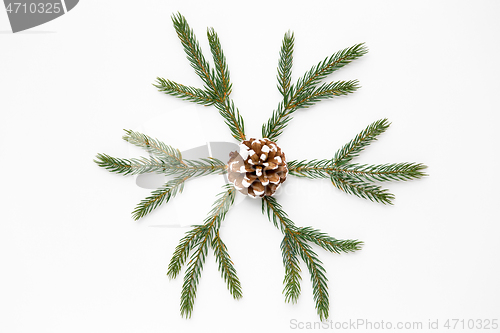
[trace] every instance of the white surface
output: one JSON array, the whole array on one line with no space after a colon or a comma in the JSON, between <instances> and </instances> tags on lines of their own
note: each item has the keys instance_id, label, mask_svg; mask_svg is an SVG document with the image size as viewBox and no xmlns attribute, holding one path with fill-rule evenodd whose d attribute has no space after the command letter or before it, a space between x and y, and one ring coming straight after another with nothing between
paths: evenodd
<instances>
[{"instance_id":1,"label":"white surface","mask_svg":"<svg viewBox=\"0 0 500 333\"><path fill-rule=\"evenodd\" d=\"M286 304L281 293L283 274L279 232L260 212L260 201L246 199L229 212L222 233L242 283L244 298L239 301L232 300L217 270L213 255L207 258L192 319L182 319L178 311L182 277L170 282L166 276L170 255L187 228L155 228L150 226L164 223L175 210L167 204L138 223L129 217L136 204L151 191L137 187L134 180L105 172L91 161L99 151L121 158L140 155L122 140L123 129L152 129L147 133L183 150L211 141L232 139L215 107L194 106L158 92L150 85L158 75L186 84L202 86L187 62L170 20L171 13L180 11L193 27L208 58L206 26L213 26L219 35L229 63L233 84L233 99L244 117L248 136L260 137L260 127L280 101L275 79L280 41L288 28L296 32L294 80L319 61L338 50L365 41L371 52L332 76L331 80L358 78L363 88L349 96L327 101L297 113L279 142L288 159L330 158L338 148L373 121L387 116L393 126L357 160L368 163L413 161L427 163L430 177L419 181L385 184L396 195L395 206L384 206L341 193L325 181L289 179L278 198L296 224L316 227L338 238L358 238L367 244L358 254L337 256L317 249L328 273L332 321L340 322L361 320L403 322L438 320L441 330L446 319L500 319L498 185L499 64L500 1L362 1L266 2L202 1L84 1L63 17L23 33L11 35L6 13L0 9L0 143L2 182L0 238L0 332L198 332L217 327L219 332L292 331L290 321L317 322L308 273L303 265L302 295L297 305ZM220 189L222 179L211 177L190 182L182 195L173 199L182 207L190 207L188 224L201 223Z\"/></svg>"}]
</instances>

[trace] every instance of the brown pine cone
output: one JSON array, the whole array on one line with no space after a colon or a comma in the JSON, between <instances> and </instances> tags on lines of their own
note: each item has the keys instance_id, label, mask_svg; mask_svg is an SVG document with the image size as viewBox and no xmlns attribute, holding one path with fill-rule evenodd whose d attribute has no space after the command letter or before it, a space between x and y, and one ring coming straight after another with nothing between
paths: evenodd
<instances>
[{"instance_id":1,"label":"brown pine cone","mask_svg":"<svg viewBox=\"0 0 500 333\"><path fill-rule=\"evenodd\" d=\"M231 152L228 164L228 179L240 192L255 198L260 197L273 195L277 189L286 179L288 172L284 154L278 146L273 142L267 139L252 139L243 141L240 145L240 152Z\"/></svg>"}]
</instances>

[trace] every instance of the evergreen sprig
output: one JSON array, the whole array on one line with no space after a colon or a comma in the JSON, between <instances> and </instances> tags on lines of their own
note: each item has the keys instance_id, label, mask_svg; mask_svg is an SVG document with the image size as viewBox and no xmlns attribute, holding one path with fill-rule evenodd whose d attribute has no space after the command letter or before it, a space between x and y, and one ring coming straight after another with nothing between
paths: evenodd
<instances>
[{"instance_id":1,"label":"evergreen sprig","mask_svg":"<svg viewBox=\"0 0 500 333\"><path fill-rule=\"evenodd\" d=\"M184 279L181 295L181 315L187 317L191 317L199 281L209 247L212 247L217 260L222 277L226 283L229 291L236 300L242 297L240 282L236 274L236 271L230 258L226 247L220 238L219 233L220 225L234 201L235 193L235 189L230 185L224 185L224 191L219 196L203 225L194 226L194 229L187 234L176 249L169 265L169 269L168 276L175 277L179 272L180 268L184 263L190 251L194 251L190 258Z\"/></svg>"},{"instance_id":2,"label":"evergreen sprig","mask_svg":"<svg viewBox=\"0 0 500 333\"><path fill-rule=\"evenodd\" d=\"M330 252L337 253L342 253L355 252L361 248L362 242L355 240L338 240L318 230L309 227L299 228L290 220L280 204L272 197L267 196L262 198L262 212L267 214L269 219L275 226L281 230L284 236L281 246L283 261L285 269L284 287L285 301L295 303L300 295L300 270L297 257L299 255L305 263L311 276L311 280L313 285L313 294L316 305L317 312L321 320L327 319L329 310L329 300L326 273L321 262L312 248L307 242L311 242Z\"/></svg>"},{"instance_id":3,"label":"evergreen sprig","mask_svg":"<svg viewBox=\"0 0 500 333\"><path fill-rule=\"evenodd\" d=\"M211 105L215 103L215 101L212 96L205 91L201 89L176 83L176 82L157 77L157 84L153 84L160 91L166 94L186 100L192 102L203 105Z\"/></svg>"},{"instance_id":4,"label":"evergreen sprig","mask_svg":"<svg viewBox=\"0 0 500 333\"><path fill-rule=\"evenodd\" d=\"M145 216L161 205L167 202L179 192L182 192L185 181L191 178L199 177L212 174L223 174L227 171L225 163L215 158L202 158L198 160L184 160L179 150L171 147L160 141L152 138L142 133L126 130L126 135L122 138L128 142L144 149L152 155L149 158L145 157L126 159L112 157L106 154L98 154L94 160L97 165L111 172L126 175L132 175L155 172L167 176L175 175L174 179L166 182L163 186L155 190L138 204L132 213L132 217L136 220Z\"/></svg>"},{"instance_id":5,"label":"evergreen sprig","mask_svg":"<svg viewBox=\"0 0 500 333\"><path fill-rule=\"evenodd\" d=\"M295 41L293 32L288 31L285 35L283 40L282 45L280 52L280 57L278 67L278 73L277 77L278 81L278 90L282 95L284 99L288 99L291 86L291 79L293 60L293 53L294 41Z\"/></svg>"},{"instance_id":6,"label":"evergreen sprig","mask_svg":"<svg viewBox=\"0 0 500 333\"><path fill-rule=\"evenodd\" d=\"M357 134L355 138L349 142L336 152L334 158L334 165L340 165L345 164L351 161L354 157L358 156L361 151L367 146L377 139L377 136L381 134L387 130L390 124L387 119L382 119L374 122L358 134Z\"/></svg>"},{"instance_id":7,"label":"evergreen sprig","mask_svg":"<svg viewBox=\"0 0 500 333\"><path fill-rule=\"evenodd\" d=\"M325 77L356 59L367 53L367 50L363 43L341 50L314 66L300 78L295 85L290 84L291 76L292 59L294 39L293 34L289 32L285 35L280 53L280 58L278 68L278 89L283 96L283 100L278 105L277 109L273 111L271 118L262 126L262 136L276 142L278 138L291 119L291 114L301 108L306 108L319 101L341 95L345 95L354 92L359 88L357 80L345 81L339 81L321 85L318 89L317 86Z\"/></svg>"},{"instance_id":8,"label":"evergreen sprig","mask_svg":"<svg viewBox=\"0 0 500 333\"><path fill-rule=\"evenodd\" d=\"M291 175L313 179L322 178L330 178L332 172L348 175L371 181L377 181L381 182L390 181L404 181L423 178L427 174L422 171L427 167L421 163L411 163L407 162L399 163L373 165L361 164L344 164L340 166L336 166L333 159L322 159L324 160L299 161L295 160L287 162L287 166Z\"/></svg>"},{"instance_id":9,"label":"evergreen sprig","mask_svg":"<svg viewBox=\"0 0 500 333\"><path fill-rule=\"evenodd\" d=\"M161 205L167 202L179 192L183 190L185 181L191 177L185 176L183 177L178 177L173 180L167 182L161 187L155 190L147 197L140 202L136 207L132 213L133 220L137 220L152 212L155 209Z\"/></svg>"},{"instance_id":10,"label":"evergreen sprig","mask_svg":"<svg viewBox=\"0 0 500 333\"><path fill-rule=\"evenodd\" d=\"M339 189L349 194L355 195L361 198L368 199L368 200L385 204L392 204L392 200L394 199L394 194L389 193L387 189L384 189L377 185L363 181L358 178L347 175L333 172L331 175L331 180L333 185Z\"/></svg>"},{"instance_id":11,"label":"evergreen sprig","mask_svg":"<svg viewBox=\"0 0 500 333\"><path fill-rule=\"evenodd\" d=\"M183 164L182 160L182 156L179 150L171 147L160 141L147 135L137 132L130 130L123 130L127 133L121 138L126 141L136 146L144 149L150 154L165 160L176 163Z\"/></svg>"},{"instance_id":12,"label":"evergreen sprig","mask_svg":"<svg viewBox=\"0 0 500 333\"><path fill-rule=\"evenodd\" d=\"M219 95L214 80L214 75L210 68L209 64L206 60L200 47L193 30L189 26L184 16L179 13L172 15L172 22L192 68L205 84L205 89L212 95L215 100L219 100L223 99Z\"/></svg>"},{"instance_id":13,"label":"evergreen sprig","mask_svg":"<svg viewBox=\"0 0 500 333\"><path fill-rule=\"evenodd\" d=\"M244 121L234 103L229 97L232 87L230 80L229 71L225 57L217 34L213 28L207 29L207 36L216 70L210 68L210 64L205 58L194 33L188 24L186 18L179 13L172 15L174 27L180 40L191 66L204 83L204 89L182 85L163 78L157 78L157 83L153 85L158 88L161 92L199 104L206 105L214 105L223 117L233 136L237 141L241 141L245 140L245 136Z\"/></svg>"},{"instance_id":14,"label":"evergreen sprig","mask_svg":"<svg viewBox=\"0 0 500 333\"><path fill-rule=\"evenodd\" d=\"M350 163L364 148L377 139L377 136L383 133L389 126L387 119L381 119L371 124L357 135L354 139L349 142L336 152L334 158L330 159L314 160L308 161L304 160L300 161L295 160L287 162L287 166L291 175L313 179L322 178L329 178L334 186L347 193L352 194L365 199L385 204L391 204L395 196L384 189L370 182L403 181L422 178L427 175L422 171L427 167L423 164L419 163L400 163L373 165Z\"/></svg>"},{"instance_id":15,"label":"evergreen sprig","mask_svg":"<svg viewBox=\"0 0 500 333\"><path fill-rule=\"evenodd\" d=\"M168 174L169 167L167 162L152 156L148 158L144 157L127 159L117 158L112 157L106 154L98 154L94 161L99 166L108 170L108 171L125 175L133 175L147 173L155 173Z\"/></svg>"},{"instance_id":16,"label":"evergreen sprig","mask_svg":"<svg viewBox=\"0 0 500 333\"><path fill-rule=\"evenodd\" d=\"M215 64L216 72L215 85L219 96L221 101L224 101L229 95L231 91L232 86L230 82L229 71L223 51L217 34L213 28L208 28L207 35L213 59Z\"/></svg>"}]
</instances>

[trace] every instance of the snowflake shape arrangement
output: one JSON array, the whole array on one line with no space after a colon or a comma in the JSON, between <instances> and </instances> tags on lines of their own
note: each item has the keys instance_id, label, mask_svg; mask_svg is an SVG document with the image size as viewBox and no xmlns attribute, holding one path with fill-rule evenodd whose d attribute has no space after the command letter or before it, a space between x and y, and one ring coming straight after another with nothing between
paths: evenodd
<instances>
[{"instance_id":1,"label":"snowflake shape arrangement","mask_svg":"<svg viewBox=\"0 0 500 333\"><path fill-rule=\"evenodd\" d=\"M329 302L326 272L311 243L336 254L358 251L363 243L357 240L339 240L311 227L300 227L295 225L272 195L289 175L314 179L319 178L331 179L332 185L345 192L369 200L389 205L395 196L373 182L400 181L422 178L426 166L420 163L400 163L376 165L362 165L350 162L368 145L389 127L387 119L378 120L368 126L353 139L337 151L333 158L320 160L298 160L286 161L285 156L276 142L296 111L303 108L307 108L322 100L351 93L359 89L357 80L320 83L325 77L365 54L368 50L361 43L337 52L311 68L295 84L291 83L294 36L290 31L286 33L282 43L278 68L278 88L283 98L269 120L262 126L262 138L246 138L243 119L230 97L232 87L226 62L218 36L212 28L208 29L207 34L215 69L207 62L192 30L181 14L174 14L171 19L193 69L205 84L203 88L187 86L159 77L155 85L160 91L198 104L215 106L223 117L233 136L240 143L239 151L232 152L227 163L214 158L191 160L183 159L180 151L144 134L127 130L123 139L146 150L150 157L125 159L112 157L106 154L98 154L94 162L112 172L128 175L148 173L158 173L174 177L140 202L132 213L135 220L143 217L182 191L186 180L210 174L227 174L230 183L224 186L203 224L193 226L180 241L170 261L167 275L171 278L177 278L183 265L187 264L181 295L180 311L182 316L191 317L199 280L209 248L213 249L220 273L234 299L242 298L241 285L226 247L220 236L219 228L234 200L237 191L262 201L262 212L267 214L269 219L283 234L281 249L285 271L284 288L285 301L295 303L301 293L299 258L303 260L311 276L315 306L321 320L328 318Z\"/></svg>"}]
</instances>

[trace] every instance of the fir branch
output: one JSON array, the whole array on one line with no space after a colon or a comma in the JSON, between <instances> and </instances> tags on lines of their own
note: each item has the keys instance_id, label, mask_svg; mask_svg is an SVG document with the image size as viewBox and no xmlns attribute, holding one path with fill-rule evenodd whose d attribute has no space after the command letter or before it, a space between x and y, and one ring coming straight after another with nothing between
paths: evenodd
<instances>
[{"instance_id":1,"label":"fir branch","mask_svg":"<svg viewBox=\"0 0 500 333\"><path fill-rule=\"evenodd\" d=\"M394 194L389 193L387 189L383 189L377 185L370 184L359 179L342 173L333 172L331 175L331 180L333 185L346 193L355 195L362 198L381 203L386 204L392 204L392 200L394 199Z\"/></svg>"},{"instance_id":2,"label":"fir branch","mask_svg":"<svg viewBox=\"0 0 500 333\"><path fill-rule=\"evenodd\" d=\"M226 99L225 103L218 103L214 104L230 129L232 135L236 140L240 142L246 140L245 135L244 122L237 108L235 108L233 100Z\"/></svg>"},{"instance_id":3,"label":"fir branch","mask_svg":"<svg viewBox=\"0 0 500 333\"><path fill-rule=\"evenodd\" d=\"M270 119L262 126L262 136L276 142L278 137L291 119L291 114L301 107L307 107L318 101L341 94L346 94L354 91L358 88L357 81L350 81L341 89L335 90L335 83L324 85L315 90L320 81L330 74L365 54L367 50L363 43L361 43L340 51L325 59L317 65L312 67L305 75L298 80L295 86L291 86L287 95L274 111ZM285 61L280 58L280 62Z\"/></svg>"},{"instance_id":4,"label":"fir branch","mask_svg":"<svg viewBox=\"0 0 500 333\"><path fill-rule=\"evenodd\" d=\"M189 254L197 240L204 232L203 226L194 226L194 228L188 231L184 237L180 241L173 254L168 267L167 275L171 279L175 279L180 272L182 267L185 263L189 255Z\"/></svg>"},{"instance_id":5,"label":"fir branch","mask_svg":"<svg viewBox=\"0 0 500 333\"><path fill-rule=\"evenodd\" d=\"M147 158L143 157L139 158L124 159L112 157L106 154L98 154L94 161L98 166L106 169L111 172L126 175L134 175L154 172L163 174L168 173L169 165L166 161L153 157Z\"/></svg>"},{"instance_id":6,"label":"fir branch","mask_svg":"<svg viewBox=\"0 0 500 333\"><path fill-rule=\"evenodd\" d=\"M189 175L189 177L197 177L214 174L225 174L227 171L227 167L225 163L213 157L207 158L202 158L198 160L183 160L186 166L180 168L184 174Z\"/></svg>"},{"instance_id":7,"label":"fir branch","mask_svg":"<svg viewBox=\"0 0 500 333\"><path fill-rule=\"evenodd\" d=\"M332 237L324 233L319 230L308 227L303 227L296 230L296 235L306 241L312 242L329 252L335 253L339 254L343 252L345 253L354 252L360 250L363 243L362 241L354 240L339 240Z\"/></svg>"},{"instance_id":8,"label":"fir branch","mask_svg":"<svg viewBox=\"0 0 500 333\"><path fill-rule=\"evenodd\" d=\"M333 164L331 159L315 160L308 161L304 160L300 161L294 160L287 162L287 167L290 174L299 177L303 177L312 179L325 178L329 178L330 174L333 170Z\"/></svg>"},{"instance_id":9,"label":"fir branch","mask_svg":"<svg viewBox=\"0 0 500 333\"><path fill-rule=\"evenodd\" d=\"M418 179L428 175L421 170L427 169L426 165L419 163L411 163L405 162L403 163L386 164L376 165L366 165L350 164L332 168L333 171L350 175L370 181L377 181L381 182L390 181L404 181Z\"/></svg>"},{"instance_id":10,"label":"fir branch","mask_svg":"<svg viewBox=\"0 0 500 333\"><path fill-rule=\"evenodd\" d=\"M223 242L219 235L218 229L215 234L211 243L211 246L214 251L215 256L218 263L218 268L221 273L221 276L226 283L228 289L233 298L238 299L242 297L241 285L231 259L227 251L227 247Z\"/></svg>"},{"instance_id":11,"label":"fir branch","mask_svg":"<svg viewBox=\"0 0 500 333\"><path fill-rule=\"evenodd\" d=\"M330 74L346 65L367 53L367 49L363 42L337 52L331 56L326 58L321 62L314 66L301 78L297 82L297 88L296 97L308 91L312 91L321 80Z\"/></svg>"},{"instance_id":12,"label":"fir branch","mask_svg":"<svg viewBox=\"0 0 500 333\"><path fill-rule=\"evenodd\" d=\"M187 86L162 78L157 77L157 84L153 84L160 92L192 102L203 105L211 105L216 102L207 92L201 89L193 87Z\"/></svg>"},{"instance_id":13,"label":"fir branch","mask_svg":"<svg viewBox=\"0 0 500 333\"><path fill-rule=\"evenodd\" d=\"M147 135L137 132L130 130L125 130L126 134L123 136L123 140L135 145L146 150L150 154L158 157L167 161L175 163L184 164L182 160L182 156L179 150L167 145L162 142Z\"/></svg>"},{"instance_id":14,"label":"fir branch","mask_svg":"<svg viewBox=\"0 0 500 333\"><path fill-rule=\"evenodd\" d=\"M329 301L328 288L327 284L328 280L326 276L325 277L326 272L322 265L322 263L310 246L298 237L296 237L296 243L297 243L300 255L307 267L311 276L311 280L313 288L313 297L316 304L316 309L321 321L322 321L328 318L329 308Z\"/></svg>"},{"instance_id":15,"label":"fir branch","mask_svg":"<svg viewBox=\"0 0 500 333\"><path fill-rule=\"evenodd\" d=\"M235 189L230 185L224 185L225 192L220 194L208 216L205 220L203 226L195 226L195 228L200 228L200 230L195 238L195 242L188 241L186 246L196 248L190 259L185 275L181 296L181 316L190 317L192 312L197 291L197 287L203 266L208 251L208 247L217 235L220 225L231 206L234 202L235 194ZM233 297L238 298L237 296L242 294L239 288L239 282L235 276L231 275L231 279L226 279L230 292L236 291ZM182 264L183 262L182 257L189 249L184 249L173 254L180 253L176 260ZM216 255L222 255L217 257L218 262L225 262L224 254L216 251Z\"/></svg>"},{"instance_id":16,"label":"fir branch","mask_svg":"<svg viewBox=\"0 0 500 333\"><path fill-rule=\"evenodd\" d=\"M332 159L322 159L324 160L299 161L293 160L286 163L290 174L295 176L313 179L322 178L329 178L333 172L362 179L369 181L377 181L381 182L388 181L404 181L423 178L421 177L428 176L422 171L428 167L420 163L408 163L410 162L388 164L374 165L344 164L337 167Z\"/></svg>"},{"instance_id":17,"label":"fir branch","mask_svg":"<svg viewBox=\"0 0 500 333\"><path fill-rule=\"evenodd\" d=\"M379 135L386 131L390 124L387 119L382 119L376 121L370 125L360 133L352 140L336 152L334 159L334 164L337 166L341 165L346 164L351 161L354 157L358 156L361 151L372 142L376 140L378 135Z\"/></svg>"},{"instance_id":18,"label":"fir branch","mask_svg":"<svg viewBox=\"0 0 500 333\"><path fill-rule=\"evenodd\" d=\"M137 220L143 217L161 205L167 202L179 192L182 192L184 186L184 182L191 176L187 175L189 176L175 178L175 179L167 182L161 187L155 190L146 198L141 201L136 207L132 213L133 219Z\"/></svg>"},{"instance_id":19,"label":"fir branch","mask_svg":"<svg viewBox=\"0 0 500 333\"><path fill-rule=\"evenodd\" d=\"M262 201L261 208L262 214L266 213L270 221L272 221L275 227L280 229L283 234L287 228L295 227L294 223L290 220L280 204L276 200L274 197L268 196L263 196Z\"/></svg>"},{"instance_id":20,"label":"fir branch","mask_svg":"<svg viewBox=\"0 0 500 333\"><path fill-rule=\"evenodd\" d=\"M323 100L332 98L337 96L346 95L355 92L359 87L357 80L352 80L348 81L337 81L322 85L311 92L304 93L304 92L297 96L294 102L290 107L292 109L307 108L313 105L317 102Z\"/></svg>"},{"instance_id":21,"label":"fir branch","mask_svg":"<svg viewBox=\"0 0 500 333\"><path fill-rule=\"evenodd\" d=\"M173 24L179 38L183 46L188 59L196 73L205 84L207 91L214 95L215 99L219 101L223 100L222 96L219 95L214 82L213 72L211 71L208 63L204 57L201 49L192 29L189 26L185 18L178 12L176 16L175 13L172 17Z\"/></svg>"},{"instance_id":22,"label":"fir branch","mask_svg":"<svg viewBox=\"0 0 500 333\"><path fill-rule=\"evenodd\" d=\"M164 203L168 202L171 198L176 195L178 191L182 192L185 181L191 178L203 176L210 174L224 174L226 171L226 165L218 159L212 158L196 160L183 160L183 164L173 169L172 173L177 172L178 176L173 180L169 181L164 185L151 193L151 195L140 202L132 213L135 220L143 217Z\"/></svg>"},{"instance_id":23,"label":"fir branch","mask_svg":"<svg viewBox=\"0 0 500 333\"><path fill-rule=\"evenodd\" d=\"M197 249L193 255L192 255L185 274L183 286L181 294L181 303L180 307L181 315L188 318L190 317L194 306L194 301L196 296L197 288L205 260L208 253L208 246L212 237L211 228L208 228L203 234L200 241L197 245Z\"/></svg>"},{"instance_id":24,"label":"fir branch","mask_svg":"<svg viewBox=\"0 0 500 333\"><path fill-rule=\"evenodd\" d=\"M267 196L262 199L263 212L265 209L269 218L275 225L279 224L279 227L287 238L286 243L289 239L293 244L292 251L294 248L298 252L308 268L313 286L313 295L316 305L317 312L321 320L328 318L329 304L327 286L327 280L324 269L321 265L322 263L312 249L298 233L294 224L273 197ZM283 253L283 257L287 262L285 266L286 273L284 282L286 283L284 291L286 299L293 302L298 298L300 290L299 280L296 276L297 272L288 273L286 269L291 270L295 265L296 260L294 256L295 252ZM281 249L289 250L286 246Z\"/></svg>"},{"instance_id":25,"label":"fir branch","mask_svg":"<svg viewBox=\"0 0 500 333\"><path fill-rule=\"evenodd\" d=\"M283 292L285 296L285 302L297 303L301 291L300 282L301 278L300 274L301 270L299 264L298 258L297 247L292 236L291 232L286 232L284 236L280 247L282 252L283 263L285 270L285 275L283 283L285 287L284 288Z\"/></svg>"},{"instance_id":26,"label":"fir branch","mask_svg":"<svg viewBox=\"0 0 500 333\"><path fill-rule=\"evenodd\" d=\"M271 117L267 123L263 124L262 129L262 137L267 138L271 141L277 142L279 137L282 133L284 129L288 124L288 122L292 119L289 115L297 109L291 109L289 106L289 101L288 103L284 100L279 103L277 109L273 111Z\"/></svg>"},{"instance_id":27,"label":"fir branch","mask_svg":"<svg viewBox=\"0 0 500 333\"><path fill-rule=\"evenodd\" d=\"M291 86L291 77L293 61L294 36L293 32L288 31L284 36L280 53L280 57L278 67L278 91L282 94L285 101L286 102L288 98Z\"/></svg>"},{"instance_id":28,"label":"fir branch","mask_svg":"<svg viewBox=\"0 0 500 333\"><path fill-rule=\"evenodd\" d=\"M215 81L218 94L224 100L230 95L231 89L231 85L229 77L229 70L222 49L218 36L212 27L207 30L207 35L216 69L217 76Z\"/></svg>"}]
</instances>

